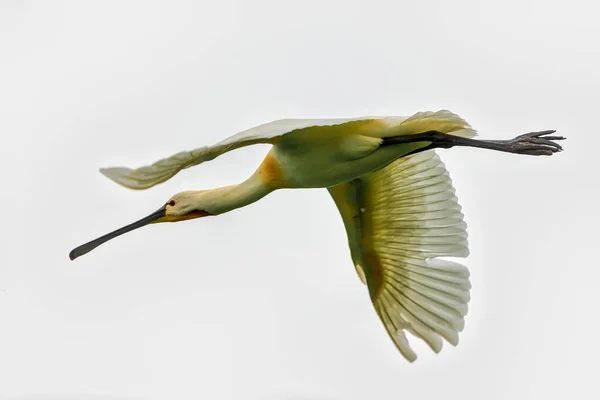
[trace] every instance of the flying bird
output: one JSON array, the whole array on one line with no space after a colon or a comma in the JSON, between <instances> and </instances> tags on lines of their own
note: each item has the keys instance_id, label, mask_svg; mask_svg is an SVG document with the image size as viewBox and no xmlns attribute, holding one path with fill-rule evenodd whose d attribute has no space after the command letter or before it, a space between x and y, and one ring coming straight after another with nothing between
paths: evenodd
<instances>
[{"instance_id":1,"label":"flying bird","mask_svg":"<svg viewBox=\"0 0 600 400\"><path fill-rule=\"evenodd\" d=\"M279 189L302 188L326 188L337 206L346 230L352 262L361 281L366 285L376 312L399 352L412 363L417 357L406 337L406 331L425 341L434 352L441 352L443 340L457 346L459 332L463 330L470 296L469 270L464 266L440 257L465 257L469 254L466 227L449 174L434 149L467 146L525 155L551 155L563 149L556 141L565 138L553 135L554 130L527 133L510 140L474 140L476 133L466 121L450 111L443 110L435 112L420 112L410 117L367 117L340 119L287 119L271 122L243 131L214 145L176 154L147 166L134 169L119 167L100 169L101 173L122 186L137 190L149 188L169 179L182 170L213 159L229 151L254 144L272 144L271 149L254 173L240 184L208 190L187 191L176 194L149 216L76 248L69 255L72 260L87 253L108 240L150 223L174 222L219 215L250 204Z\"/></svg>"}]
</instances>

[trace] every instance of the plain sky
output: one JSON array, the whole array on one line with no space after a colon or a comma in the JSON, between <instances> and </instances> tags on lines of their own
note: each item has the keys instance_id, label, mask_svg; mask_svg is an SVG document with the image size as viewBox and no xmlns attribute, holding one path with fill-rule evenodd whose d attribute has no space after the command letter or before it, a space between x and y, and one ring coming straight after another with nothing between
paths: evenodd
<instances>
[{"instance_id":1,"label":"plain sky","mask_svg":"<svg viewBox=\"0 0 600 400\"><path fill-rule=\"evenodd\" d=\"M599 269L600 180L597 174L600 92L600 6L592 0L342 1L38 1L0 0L0 168L3 202L0 233L0 398L31 400L203 399L326 400L383 399L598 399ZM77 245L150 213L177 191L210 188L238 182L253 172L269 147L257 146L232 152L146 191L128 191L97 173L101 166L140 166L176 152L214 143L238 131L276 119L292 117L353 117L365 115L404 115L447 108L467 119L483 138L506 139L532 130L555 129L568 138L563 153L550 157L527 157L469 149L442 150L469 227L471 255L463 262L471 269L472 300L460 344L435 355L423 344L412 338L419 358L413 365L405 361L388 338L351 263L342 222L326 190L280 191L246 208L215 218L147 227L113 241L72 263L67 253Z\"/></svg>"}]
</instances>

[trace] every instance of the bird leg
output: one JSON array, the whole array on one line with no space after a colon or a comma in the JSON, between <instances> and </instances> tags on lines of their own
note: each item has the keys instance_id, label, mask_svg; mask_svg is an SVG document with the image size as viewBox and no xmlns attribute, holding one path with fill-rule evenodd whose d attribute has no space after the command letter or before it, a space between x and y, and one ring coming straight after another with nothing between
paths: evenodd
<instances>
[{"instance_id":1,"label":"bird leg","mask_svg":"<svg viewBox=\"0 0 600 400\"><path fill-rule=\"evenodd\" d=\"M411 154L435 148L450 148L456 146L460 146L475 147L517 154L534 155L551 155L554 153L562 151L562 146L553 141L566 139L561 136L547 136L557 132L554 130L544 130L546 131L532 132L521 135L509 140L480 140L452 135L437 131L429 131L417 134L391 137L384 138L382 145L386 145L427 141L432 143L425 147L410 153Z\"/></svg>"}]
</instances>

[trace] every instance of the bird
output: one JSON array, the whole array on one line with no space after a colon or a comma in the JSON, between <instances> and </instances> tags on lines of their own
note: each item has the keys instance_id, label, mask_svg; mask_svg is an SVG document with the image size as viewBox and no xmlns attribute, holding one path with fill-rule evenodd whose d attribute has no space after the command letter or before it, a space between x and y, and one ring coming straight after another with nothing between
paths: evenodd
<instances>
[{"instance_id":1,"label":"bird","mask_svg":"<svg viewBox=\"0 0 600 400\"><path fill-rule=\"evenodd\" d=\"M467 227L449 173L435 150L463 146L524 155L549 156L563 150L557 141L566 139L551 130L526 133L509 140L476 140L477 132L462 118L448 110L418 112L408 117L399 116L310 119L282 119L260 125L236 134L216 144L178 153L149 165L134 169L123 167L100 168L100 173L128 189L143 190L164 182L183 170L214 159L224 153L255 144L270 144L271 148L254 173L241 183L214 189L184 191L172 196L157 210L146 217L71 250L69 257L74 260L113 238L148 224L181 221L216 216L248 205L279 189L323 188L328 190L338 210L345 228L352 262L360 280L366 287L375 311L394 345L406 360L413 362L418 358L406 334L422 340L436 353L441 352L444 341L458 346L460 332L464 329L471 288L468 267L445 257L467 257L469 253Z\"/></svg>"}]
</instances>

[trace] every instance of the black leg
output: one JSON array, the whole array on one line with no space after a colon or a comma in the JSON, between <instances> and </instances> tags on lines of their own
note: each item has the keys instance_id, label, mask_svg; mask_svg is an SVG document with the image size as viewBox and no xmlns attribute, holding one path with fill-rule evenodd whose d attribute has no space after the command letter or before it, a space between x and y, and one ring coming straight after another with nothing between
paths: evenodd
<instances>
[{"instance_id":1,"label":"black leg","mask_svg":"<svg viewBox=\"0 0 600 400\"><path fill-rule=\"evenodd\" d=\"M464 146L481 148L517 154L534 155L551 155L562 150L562 146L554 142L560 140L566 139L561 136L548 136L557 131L553 130L545 130L547 131L533 132L518 136L510 140L480 140L456 136L436 131L430 131L418 134L384 138L382 145L387 145L425 141L433 142L426 147L411 153L412 154L418 152L435 148L450 148L456 146Z\"/></svg>"}]
</instances>

